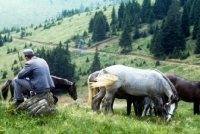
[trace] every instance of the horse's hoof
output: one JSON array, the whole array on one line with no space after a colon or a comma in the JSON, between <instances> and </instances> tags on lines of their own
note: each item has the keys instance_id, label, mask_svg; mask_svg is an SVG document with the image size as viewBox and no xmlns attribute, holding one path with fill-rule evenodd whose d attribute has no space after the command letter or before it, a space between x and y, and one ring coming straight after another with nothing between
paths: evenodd
<instances>
[{"instance_id":1,"label":"horse's hoof","mask_svg":"<svg viewBox=\"0 0 200 134\"><path fill-rule=\"evenodd\" d=\"M93 111L94 114L97 114L97 111Z\"/></svg>"},{"instance_id":2,"label":"horse's hoof","mask_svg":"<svg viewBox=\"0 0 200 134\"><path fill-rule=\"evenodd\" d=\"M113 116L113 113L110 113L107 115L112 116Z\"/></svg>"},{"instance_id":3,"label":"horse's hoof","mask_svg":"<svg viewBox=\"0 0 200 134\"><path fill-rule=\"evenodd\" d=\"M106 115L106 112L101 112L101 115Z\"/></svg>"}]
</instances>

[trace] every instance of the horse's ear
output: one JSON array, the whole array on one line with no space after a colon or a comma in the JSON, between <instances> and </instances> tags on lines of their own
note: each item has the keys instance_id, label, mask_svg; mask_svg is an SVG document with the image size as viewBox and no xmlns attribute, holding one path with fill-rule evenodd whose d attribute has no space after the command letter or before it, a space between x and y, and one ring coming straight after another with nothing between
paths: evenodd
<instances>
[{"instance_id":1,"label":"horse's ear","mask_svg":"<svg viewBox=\"0 0 200 134\"><path fill-rule=\"evenodd\" d=\"M174 96L175 95L171 95L170 99L173 100Z\"/></svg>"},{"instance_id":2,"label":"horse's ear","mask_svg":"<svg viewBox=\"0 0 200 134\"><path fill-rule=\"evenodd\" d=\"M179 100L180 102L180 97L179 96L176 97L178 102Z\"/></svg>"},{"instance_id":3,"label":"horse's ear","mask_svg":"<svg viewBox=\"0 0 200 134\"><path fill-rule=\"evenodd\" d=\"M108 73L104 68L103 71L104 73Z\"/></svg>"},{"instance_id":4,"label":"horse's ear","mask_svg":"<svg viewBox=\"0 0 200 134\"><path fill-rule=\"evenodd\" d=\"M180 101L180 98L176 95L171 95L171 102L172 102L176 101L174 102L178 101L176 102Z\"/></svg>"}]
</instances>

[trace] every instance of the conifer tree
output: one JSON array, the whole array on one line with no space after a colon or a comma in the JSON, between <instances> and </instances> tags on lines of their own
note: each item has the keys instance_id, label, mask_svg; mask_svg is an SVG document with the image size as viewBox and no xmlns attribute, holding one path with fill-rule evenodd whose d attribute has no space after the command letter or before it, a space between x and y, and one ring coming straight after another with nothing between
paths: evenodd
<instances>
[{"instance_id":1,"label":"conifer tree","mask_svg":"<svg viewBox=\"0 0 200 134\"><path fill-rule=\"evenodd\" d=\"M89 62L89 58L87 56L86 63Z\"/></svg>"},{"instance_id":2,"label":"conifer tree","mask_svg":"<svg viewBox=\"0 0 200 134\"><path fill-rule=\"evenodd\" d=\"M154 5L153 8L153 9L156 19L162 19L166 16L170 5L171 5L172 1L173 0L156 0Z\"/></svg>"},{"instance_id":3,"label":"conifer tree","mask_svg":"<svg viewBox=\"0 0 200 134\"><path fill-rule=\"evenodd\" d=\"M152 34L154 33L155 29L156 28L152 25L154 24L150 24L149 29L149 33Z\"/></svg>"},{"instance_id":4,"label":"conifer tree","mask_svg":"<svg viewBox=\"0 0 200 134\"><path fill-rule=\"evenodd\" d=\"M184 5L187 0L180 0L180 6L184 6Z\"/></svg>"},{"instance_id":5,"label":"conifer tree","mask_svg":"<svg viewBox=\"0 0 200 134\"><path fill-rule=\"evenodd\" d=\"M123 1L122 1L119 7L118 12L118 20L121 21L119 20L123 19L123 17L125 9L125 5Z\"/></svg>"},{"instance_id":6,"label":"conifer tree","mask_svg":"<svg viewBox=\"0 0 200 134\"><path fill-rule=\"evenodd\" d=\"M153 8L156 19L163 19L166 14L165 14L167 9L166 8L163 2L163 0L156 0Z\"/></svg>"},{"instance_id":7,"label":"conifer tree","mask_svg":"<svg viewBox=\"0 0 200 134\"><path fill-rule=\"evenodd\" d=\"M190 36L190 27L189 20L189 16L186 5L185 3L184 7L181 20L181 27L185 36L186 37Z\"/></svg>"},{"instance_id":8,"label":"conifer tree","mask_svg":"<svg viewBox=\"0 0 200 134\"><path fill-rule=\"evenodd\" d=\"M3 46L3 41L4 40L0 39L0 47Z\"/></svg>"},{"instance_id":9,"label":"conifer tree","mask_svg":"<svg viewBox=\"0 0 200 134\"><path fill-rule=\"evenodd\" d=\"M151 0L143 0L141 11L140 15L141 13L140 17L141 16L142 23L143 22L144 23L148 22L149 15L151 10Z\"/></svg>"},{"instance_id":10,"label":"conifer tree","mask_svg":"<svg viewBox=\"0 0 200 134\"><path fill-rule=\"evenodd\" d=\"M7 42L7 36L5 34L3 40L5 42Z\"/></svg>"},{"instance_id":11,"label":"conifer tree","mask_svg":"<svg viewBox=\"0 0 200 134\"><path fill-rule=\"evenodd\" d=\"M13 41L12 36L11 36L9 40L9 42L12 42Z\"/></svg>"},{"instance_id":12,"label":"conifer tree","mask_svg":"<svg viewBox=\"0 0 200 134\"><path fill-rule=\"evenodd\" d=\"M60 77L65 78L71 81L74 81L75 79L75 64L73 64L71 63L70 54L67 47L69 46L66 46L66 48L63 47L62 42L59 42L59 45L55 48L51 50L47 50L42 47L42 49L38 49L36 53L36 55L38 55L46 60L48 64L50 69L51 75L54 75Z\"/></svg>"},{"instance_id":13,"label":"conifer tree","mask_svg":"<svg viewBox=\"0 0 200 134\"><path fill-rule=\"evenodd\" d=\"M114 5L112 10L111 17L111 21L110 25L116 25L117 23L117 16L116 15Z\"/></svg>"},{"instance_id":14,"label":"conifer tree","mask_svg":"<svg viewBox=\"0 0 200 134\"><path fill-rule=\"evenodd\" d=\"M131 36L130 23L128 17L128 15L125 21L125 23L123 27L122 34L120 38L119 45L122 49L123 48L122 52L124 53L125 51L125 53L131 51L132 50L131 41Z\"/></svg>"},{"instance_id":15,"label":"conifer tree","mask_svg":"<svg viewBox=\"0 0 200 134\"><path fill-rule=\"evenodd\" d=\"M101 66L99 56L98 48L96 46L96 49L93 60L91 67L90 66L90 71L93 72L101 70Z\"/></svg>"},{"instance_id":16,"label":"conifer tree","mask_svg":"<svg viewBox=\"0 0 200 134\"><path fill-rule=\"evenodd\" d=\"M162 45L162 32L160 31L156 31L154 34L152 40L151 38L151 43L149 48L151 53L156 57L160 57L160 59L163 54L164 56L164 51Z\"/></svg>"},{"instance_id":17,"label":"conifer tree","mask_svg":"<svg viewBox=\"0 0 200 134\"><path fill-rule=\"evenodd\" d=\"M111 20L112 18L110 25L112 32L113 35L116 35L117 27L118 22L117 17L115 12L115 8L113 7L111 15Z\"/></svg>"},{"instance_id":18,"label":"conifer tree","mask_svg":"<svg viewBox=\"0 0 200 134\"><path fill-rule=\"evenodd\" d=\"M139 39L140 37L140 35L138 25L136 25L135 28L134 32L133 39Z\"/></svg>"},{"instance_id":19,"label":"conifer tree","mask_svg":"<svg viewBox=\"0 0 200 134\"><path fill-rule=\"evenodd\" d=\"M2 79L5 79L7 74L8 74L7 71L3 71Z\"/></svg>"},{"instance_id":20,"label":"conifer tree","mask_svg":"<svg viewBox=\"0 0 200 134\"><path fill-rule=\"evenodd\" d=\"M196 43L196 47L194 52L196 53L194 54L200 54L200 28L199 28L197 32L197 38ZM200 27L200 22L199 20L199 25L198 26Z\"/></svg>"},{"instance_id":21,"label":"conifer tree","mask_svg":"<svg viewBox=\"0 0 200 134\"><path fill-rule=\"evenodd\" d=\"M89 27L88 31L89 33L93 32L94 19L92 17L89 23Z\"/></svg>"},{"instance_id":22,"label":"conifer tree","mask_svg":"<svg viewBox=\"0 0 200 134\"><path fill-rule=\"evenodd\" d=\"M189 11L190 25L193 25L194 24L195 12L195 5L197 1L198 0L190 0L192 1L187 1L187 7L191 9L187 11Z\"/></svg>"},{"instance_id":23,"label":"conifer tree","mask_svg":"<svg viewBox=\"0 0 200 134\"><path fill-rule=\"evenodd\" d=\"M155 15L153 11L151 9L150 11L147 22L151 24L155 21Z\"/></svg>"},{"instance_id":24,"label":"conifer tree","mask_svg":"<svg viewBox=\"0 0 200 134\"><path fill-rule=\"evenodd\" d=\"M180 19L181 15L179 9L179 5L177 1L175 0L170 7L168 12L166 22L162 30L162 45L164 49L164 53L167 55L172 52L175 47L177 50L184 50L185 48L185 38L183 32L181 28L181 21Z\"/></svg>"},{"instance_id":25,"label":"conifer tree","mask_svg":"<svg viewBox=\"0 0 200 134\"><path fill-rule=\"evenodd\" d=\"M193 6L194 10L194 21L193 22L194 26L192 35L192 39L196 39L198 29L199 29L198 25L200 18L200 7L199 9L200 5L200 0L197 0L194 4L194 8Z\"/></svg>"},{"instance_id":26,"label":"conifer tree","mask_svg":"<svg viewBox=\"0 0 200 134\"><path fill-rule=\"evenodd\" d=\"M8 47L7 52L8 55L10 53L10 49Z\"/></svg>"},{"instance_id":27,"label":"conifer tree","mask_svg":"<svg viewBox=\"0 0 200 134\"><path fill-rule=\"evenodd\" d=\"M162 55L168 55L174 52L174 53L178 51L185 50L185 38L183 32L181 28L181 18L180 20L181 15L179 11L179 5L177 1L175 0L174 0L172 4L169 9L166 20L164 22L161 30L158 35L156 32L153 34L156 34L152 40L150 48L150 51L155 55L157 55L158 52L156 51L160 51L164 54ZM156 47L160 47L161 50L160 50ZM174 50L175 48L176 50L176 51Z\"/></svg>"},{"instance_id":28,"label":"conifer tree","mask_svg":"<svg viewBox=\"0 0 200 134\"><path fill-rule=\"evenodd\" d=\"M99 11L96 15L94 19L93 29L92 40L95 41L100 41L104 39L105 39L106 35L106 34L109 30L109 26L105 15L104 15L102 11Z\"/></svg>"}]
</instances>

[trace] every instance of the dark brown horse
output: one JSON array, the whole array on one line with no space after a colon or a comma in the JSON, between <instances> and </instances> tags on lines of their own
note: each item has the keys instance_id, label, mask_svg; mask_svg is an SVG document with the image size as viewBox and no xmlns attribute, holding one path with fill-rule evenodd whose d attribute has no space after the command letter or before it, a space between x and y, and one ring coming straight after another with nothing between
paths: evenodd
<instances>
[{"instance_id":1,"label":"dark brown horse","mask_svg":"<svg viewBox=\"0 0 200 134\"><path fill-rule=\"evenodd\" d=\"M76 87L75 83L70 81L66 79L61 78L54 76L51 75L51 77L54 83L55 87L54 89L51 89L52 94L55 90L60 89L66 90L73 99L76 100L77 98L77 94ZM4 100L8 99L7 98L9 89L10 89L11 97L9 100L10 101L12 101L14 96L14 80L7 80L4 85L3 85L1 89L2 91L2 95ZM25 98L29 98L30 96L30 92L28 90L24 89L23 90L23 95L27 97ZM53 93L54 101L54 103L57 103L58 99Z\"/></svg>"},{"instance_id":2,"label":"dark brown horse","mask_svg":"<svg viewBox=\"0 0 200 134\"><path fill-rule=\"evenodd\" d=\"M172 82L176 89L178 93L178 95L180 98L182 100L186 102L193 102L194 104L193 113L196 114L200 114L200 108L199 110L200 100L200 82L196 81L194 81L183 78L182 77L175 74L166 74L167 78Z\"/></svg>"}]
</instances>

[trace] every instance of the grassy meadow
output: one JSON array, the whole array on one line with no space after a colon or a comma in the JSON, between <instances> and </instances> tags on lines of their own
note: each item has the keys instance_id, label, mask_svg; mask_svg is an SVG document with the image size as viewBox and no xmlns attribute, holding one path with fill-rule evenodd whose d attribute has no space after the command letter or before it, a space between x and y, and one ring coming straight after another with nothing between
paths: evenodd
<instances>
[{"instance_id":1,"label":"grassy meadow","mask_svg":"<svg viewBox=\"0 0 200 134\"><path fill-rule=\"evenodd\" d=\"M59 113L53 115L41 117L30 117L26 112L18 113L14 110L10 109L10 110L5 109L6 105L5 103L2 103L0 107L0 113L2 117L0 121L0 133L9 134L25 134L29 133L46 134L108 134L130 134L134 133L145 134L175 134L173 133L181 134L185 134L190 133L195 134L199 134L199 124L200 116L192 114L192 106L188 103L180 102L179 107L176 111L175 115L171 122L167 123L163 118L152 115L151 117L136 117L132 111L131 115L129 116L126 115L126 108L115 108L114 111L115 112L113 116L103 115L99 113L94 114L90 108L84 107L80 104L75 103L75 104L59 107L58 105Z\"/></svg>"},{"instance_id":2,"label":"grassy meadow","mask_svg":"<svg viewBox=\"0 0 200 134\"><path fill-rule=\"evenodd\" d=\"M82 54L74 49L75 45L72 41L70 44L72 63L76 63L76 73L79 74L79 79L76 83L78 92L78 99L74 101L67 95L59 96L59 101L57 107L59 111L57 114L43 117L30 117L26 112L18 113L12 109L8 109L9 103L2 100L0 103L0 113L1 117L0 124L0 133L5 134L26 134L28 133L47 134L122 134L136 133L143 134L175 134L173 133L182 134L187 134L189 133L196 134L200 133L199 123L200 117L199 115L193 115L193 104L180 101L179 105L171 122L167 123L162 117L157 117L153 115L150 117L135 117L133 110L130 116L126 116L126 104L125 100L116 99L116 103L121 104L121 107L114 107L114 116L101 115L100 111L96 114L93 113L90 107L86 104L88 93L87 83L88 71L92 63L95 51L88 52L85 49L85 54ZM159 61L160 65L157 65L158 60L153 58L148 49L147 46L151 39L151 35L137 40L132 43L133 51L129 54L124 55L120 54L121 49L118 45L118 43L113 43L108 45L103 48L99 47L99 56L102 68L115 64L122 64L128 66L144 69L148 69L152 68L157 69L164 73L174 73L186 78L193 80L199 80L200 69L199 62L200 64L199 56L193 54L195 41L190 40L190 36L187 42L187 51L189 51L191 55L185 60L173 59L167 59L164 61ZM61 23L60 20L55 23L57 24L49 29L38 28L36 31L34 28L27 28L25 32L31 32L33 35L24 37L30 41L20 40L13 38L13 42L4 44L0 49L0 76L2 76L4 70L8 73L6 79L0 79L1 86L8 79L12 79L15 77L12 70L11 71L12 66L20 66L18 59L18 50L21 57L24 57L22 52L26 43L29 48L33 48L35 50L39 49L44 46L46 49L50 49L60 42L64 42L77 34L82 35L84 31L87 31L90 18L96 13L93 11L88 13L84 13L68 18L64 18ZM107 17L108 21L110 23L112 7L108 7L104 13ZM12 49L16 46L17 52L7 54L7 49ZM11 33L11 36L16 37L20 37L20 33ZM40 43L33 43L32 41L44 42L48 44ZM88 57L89 62L85 62ZM16 59L17 64L13 64ZM23 65L26 60L22 60ZM141 50L137 49L140 45ZM32 42L32 46L28 45Z\"/></svg>"}]
</instances>

